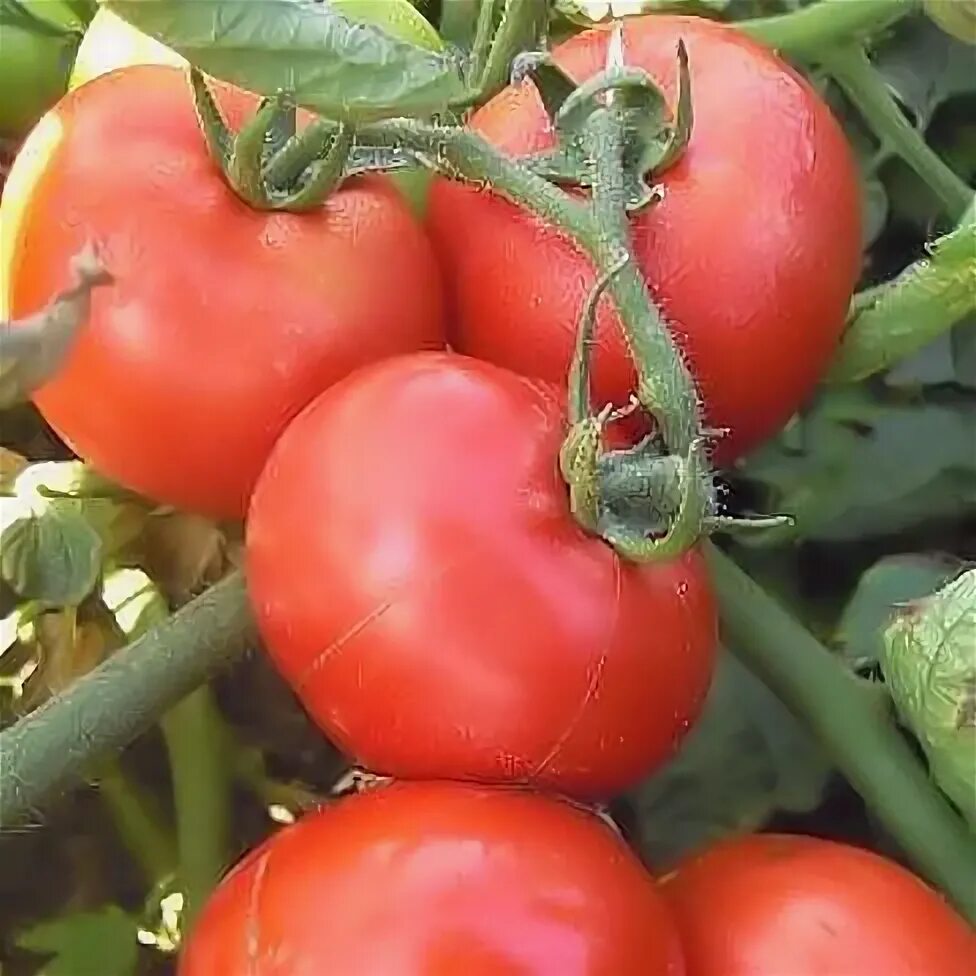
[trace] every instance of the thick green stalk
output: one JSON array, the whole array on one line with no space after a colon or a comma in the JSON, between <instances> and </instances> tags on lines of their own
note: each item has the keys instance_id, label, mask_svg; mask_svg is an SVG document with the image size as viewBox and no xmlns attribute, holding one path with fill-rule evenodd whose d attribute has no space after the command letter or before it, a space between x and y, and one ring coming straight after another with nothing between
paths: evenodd
<instances>
[{"instance_id":1,"label":"thick green stalk","mask_svg":"<svg viewBox=\"0 0 976 976\"><path fill-rule=\"evenodd\" d=\"M212 671L241 656L257 639L242 577L236 573L204 593L159 626L115 654L60 694L0 734L0 827L9 827L79 782L95 761L119 752L200 684Z\"/></svg>"},{"instance_id":2,"label":"thick green stalk","mask_svg":"<svg viewBox=\"0 0 976 976\"><path fill-rule=\"evenodd\" d=\"M917 8L917 0L821 0L816 3L789 13L739 22L736 26L763 43L787 55L817 61L823 53L828 52L837 44L866 37L883 29Z\"/></svg>"},{"instance_id":3,"label":"thick green stalk","mask_svg":"<svg viewBox=\"0 0 976 976\"><path fill-rule=\"evenodd\" d=\"M905 116L879 73L872 65L863 48L857 43L822 51L816 58L837 83L861 113L869 126L884 146L898 153L932 189L938 195L947 214L954 220L959 220L971 204L973 191L928 145L920 132Z\"/></svg>"},{"instance_id":4,"label":"thick green stalk","mask_svg":"<svg viewBox=\"0 0 976 976\"><path fill-rule=\"evenodd\" d=\"M114 824L122 842L141 869L145 881L151 889L174 872L176 867L176 849L171 832L162 821L151 800L137 784L127 777L118 761L112 758L100 767L97 778L97 792Z\"/></svg>"},{"instance_id":5,"label":"thick green stalk","mask_svg":"<svg viewBox=\"0 0 976 976\"><path fill-rule=\"evenodd\" d=\"M705 546L719 600L722 629L731 649L773 691L814 734L840 769L920 872L945 893L971 922L976 924L976 839L931 781L925 769L895 727L888 704L878 689L856 676L729 558L710 543Z\"/></svg>"},{"instance_id":6,"label":"thick green stalk","mask_svg":"<svg viewBox=\"0 0 976 976\"><path fill-rule=\"evenodd\" d=\"M185 901L183 912L184 932L189 931L195 918L227 866L229 849L231 772L226 749L224 725L208 685L204 684L192 692L163 717L161 723L169 758L176 814L179 865L178 874Z\"/></svg>"},{"instance_id":7,"label":"thick green stalk","mask_svg":"<svg viewBox=\"0 0 976 976\"><path fill-rule=\"evenodd\" d=\"M855 303L855 309L828 378L831 383L856 382L890 367L921 349L925 345L976 312L976 222L964 222L955 230L931 246L929 256L911 265L892 281L859 295Z\"/></svg>"}]
</instances>

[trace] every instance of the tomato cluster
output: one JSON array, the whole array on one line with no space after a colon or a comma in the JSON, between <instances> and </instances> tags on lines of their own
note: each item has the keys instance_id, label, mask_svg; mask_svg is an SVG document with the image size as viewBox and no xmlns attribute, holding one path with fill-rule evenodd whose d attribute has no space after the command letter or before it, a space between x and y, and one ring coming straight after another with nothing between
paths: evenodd
<instances>
[{"instance_id":1,"label":"tomato cluster","mask_svg":"<svg viewBox=\"0 0 976 976\"><path fill-rule=\"evenodd\" d=\"M226 876L182 956L182 976L513 973L664 976L962 974L972 935L921 882L875 856L810 839L753 838L718 848L656 883L592 805L625 790L669 759L698 715L711 679L718 627L708 575L697 547L666 563L632 564L574 520L557 457L567 428L563 390L577 316L595 273L564 236L496 196L443 181L434 186L426 233L385 176L350 177L316 212L257 212L235 197L207 152L182 70L158 65L123 68L80 85L31 133L4 190L0 259L3 311L19 319L60 289L70 257L94 237L115 284L100 291L65 369L35 395L40 410L71 447L107 475L157 500L221 518L247 517L247 573L254 609L270 655L318 725L358 763L395 781L334 803L267 841ZM801 76L736 31L692 18L655 16L627 22L628 56L673 92L673 48L683 37L691 59L696 121L688 152L663 178L663 199L631 222L639 264L700 385L707 422L728 430L715 459L727 463L774 432L813 389L839 337L861 254L857 180L844 138L824 104ZM470 126L512 156L549 147L553 135L529 82L507 90L473 116ZM600 318L595 383L600 401L626 402L635 376L615 317ZM584 33L555 52L566 72L582 80L604 63L607 34ZM253 96L220 84L217 101L233 126L255 107Z\"/></svg>"}]
</instances>

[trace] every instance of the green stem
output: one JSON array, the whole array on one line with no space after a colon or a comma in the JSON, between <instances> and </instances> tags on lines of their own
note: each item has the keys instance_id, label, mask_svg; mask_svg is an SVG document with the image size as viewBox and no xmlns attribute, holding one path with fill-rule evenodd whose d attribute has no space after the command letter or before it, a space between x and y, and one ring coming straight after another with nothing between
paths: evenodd
<instances>
[{"instance_id":1,"label":"green stem","mask_svg":"<svg viewBox=\"0 0 976 976\"><path fill-rule=\"evenodd\" d=\"M707 543L706 552L719 599L723 632L735 654L808 726L840 769L920 872L941 888L971 922L976 923L976 839L930 780L925 769L894 726L887 703L876 688L855 676L723 552Z\"/></svg>"},{"instance_id":2,"label":"green stem","mask_svg":"<svg viewBox=\"0 0 976 976\"><path fill-rule=\"evenodd\" d=\"M692 378L647 288L632 254L630 225L625 208L623 119L611 111L597 111L590 122L590 145L595 163L592 209L595 238L588 236L584 243L604 275L619 267L625 254L631 259L610 278L609 288L615 299L638 372L638 397L657 419L668 447L675 454L686 456L700 432L698 395Z\"/></svg>"},{"instance_id":3,"label":"green stem","mask_svg":"<svg viewBox=\"0 0 976 976\"><path fill-rule=\"evenodd\" d=\"M964 223L931 246L929 256L913 264L892 281L857 296L853 313L828 378L830 383L847 383L856 382L884 370L917 351L976 311L976 223Z\"/></svg>"},{"instance_id":4,"label":"green stem","mask_svg":"<svg viewBox=\"0 0 976 976\"><path fill-rule=\"evenodd\" d=\"M185 900L183 915L185 932L189 931L195 918L228 864L231 778L224 745L224 726L209 686L205 684L192 692L162 718L161 725L169 757L177 824L177 836L179 859L178 874Z\"/></svg>"},{"instance_id":5,"label":"green stem","mask_svg":"<svg viewBox=\"0 0 976 976\"><path fill-rule=\"evenodd\" d=\"M126 775L119 762L113 759L101 764L97 779L97 792L114 824L122 842L140 868L148 887L153 888L174 872L176 865L176 852L173 837L156 810L150 797Z\"/></svg>"},{"instance_id":6,"label":"green stem","mask_svg":"<svg viewBox=\"0 0 976 976\"><path fill-rule=\"evenodd\" d=\"M325 798L317 794L308 787L296 782L284 782L275 779L268 774L263 753L259 749L247 747L238 747L233 750L231 761L231 767L235 779L267 807L280 804L293 814L312 809L322 804Z\"/></svg>"},{"instance_id":7,"label":"green stem","mask_svg":"<svg viewBox=\"0 0 976 976\"><path fill-rule=\"evenodd\" d=\"M795 57L816 60L839 43L866 37L887 27L916 8L918 0L821 0L816 3L786 14L741 21L736 26L759 41L785 54Z\"/></svg>"},{"instance_id":8,"label":"green stem","mask_svg":"<svg viewBox=\"0 0 976 976\"><path fill-rule=\"evenodd\" d=\"M242 577L236 573L204 593L155 629L119 651L63 692L0 734L0 826L9 827L79 782L92 763L120 751L201 683L212 671L238 658L257 638Z\"/></svg>"},{"instance_id":9,"label":"green stem","mask_svg":"<svg viewBox=\"0 0 976 976\"><path fill-rule=\"evenodd\" d=\"M624 194L613 145L600 149L601 178L613 184L596 192L592 206L572 198L562 190L503 155L476 133L457 128L431 126L408 120L393 120L365 128L359 133L366 144L399 146L415 153L421 162L447 176L489 186L547 223L557 226L595 264L598 276L612 274L622 255L630 250L629 227L622 203ZM654 413L671 451L686 454L698 430L698 399L692 379L666 327L652 304L635 262L628 262L628 266L613 276L610 286L624 330L639 357L638 370L642 377L652 368L657 392ZM613 221L603 228L604 219ZM602 131L594 135L600 141Z\"/></svg>"},{"instance_id":10,"label":"green stem","mask_svg":"<svg viewBox=\"0 0 976 976\"><path fill-rule=\"evenodd\" d=\"M879 73L872 65L863 48L857 43L822 52L817 59L861 113L872 130L884 146L898 153L933 190L939 197L947 214L957 221L972 203L973 190L929 147L921 133L905 116Z\"/></svg>"}]
</instances>

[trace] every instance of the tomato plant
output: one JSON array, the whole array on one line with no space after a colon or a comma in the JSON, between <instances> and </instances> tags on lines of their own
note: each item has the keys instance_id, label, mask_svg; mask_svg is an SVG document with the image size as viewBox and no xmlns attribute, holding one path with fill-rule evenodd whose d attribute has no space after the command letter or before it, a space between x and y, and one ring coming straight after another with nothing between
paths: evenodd
<instances>
[{"instance_id":1,"label":"tomato plant","mask_svg":"<svg viewBox=\"0 0 976 976\"><path fill-rule=\"evenodd\" d=\"M0 202L0 757L0 956L12 976L243 976L351 971L799 976L957 976L976 954L972 661L976 389L974 73L966 3L810 0L450 0L208 0L0 0L0 44L26 26L72 47L97 8L68 96L34 128ZM404 183L421 214L427 180L439 181L425 229L390 188ZM16 83L50 62L15 57L0 73ZM0 181L22 137L0 130ZM41 102L13 105L32 123Z\"/></svg>"},{"instance_id":2,"label":"tomato plant","mask_svg":"<svg viewBox=\"0 0 976 976\"><path fill-rule=\"evenodd\" d=\"M214 516L239 517L268 451L287 421L324 388L359 365L385 355L443 344L440 285L430 248L405 204L382 175L351 178L320 210L306 214L255 212L234 196L207 154L183 72L169 66L127 68L70 93L34 130L13 167L4 191L2 251L4 306L15 318L36 310L62 284L67 261L89 237L94 237L117 284L95 297L92 315L62 375L37 393L36 401L46 418L75 451L107 475L152 498ZM254 106L254 98L225 86L220 92L222 106L235 122Z\"/></svg>"},{"instance_id":3,"label":"tomato plant","mask_svg":"<svg viewBox=\"0 0 976 976\"><path fill-rule=\"evenodd\" d=\"M871 852L818 838L768 834L729 839L678 865L660 884L679 925L689 976L781 976L787 972L796 976L837 976L842 973L884 973L896 976L963 976L971 971L976 952L976 936L937 894L901 867Z\"/></svg>"},{"instance_id":4,"label":"tomato plant","mask_svg":"<svg viewBox=\"0 0 976 976\"><path fill-rule=\"evenodd\" d=\"M360 371L321 396L291 424L277 444L255 490L247 524L247 567L256 612L270 653L318 723L354 758L377 772L406 777L528 782L586 796L613 795L670 756L700 707L711 674L716 628L712 597L700 552L649 567L629 564L572 520L556 460L564 429L560 398L546 386L477 360L446 353L399 357ZM319 514L313 529L307 520L310 510Z\"/></svg>"},{"instance_id":5,"label":"tomato plant","mask_svg":"<svg viewBox=\"0 0 976 976\"><path fill-rule=\"evenodd\" d=\"M839 127L811 85L772 53L739 33L699 18L652 16L623 22L626 61L649 71L675 97L675 48L680 39L687 45L694 113L691 141L683 158L659 177L664 197L632 219L633 246L649 288L694 370L710 427L730 429L715 445L715 463L725 465L775 433L810 395L837 345L860 266L861 231L859 189L853 159ZM456 350L555 382L565 375L572 348L572 323L594 275L590 264L562 234L502 198L443 179L431 190L429 223L444 266L453 305L451 341ZM473 115L469 127L508 154L519 156L550 148L553 136L540 99L529 81L503 92ZM596 400L624 404L634 386L633 364L611 309L599 319L595 377ZM554 59L576 80L592 76L605 64L608 32L598 29L582 33L552 51ZM478 247L463 245L473 235Z\"/></svg>"},{"instance_id":6,"label":"tomato plant","mask_svg":"<svg viewBox=\"0 0 976 976\"><path fill-rule=\"evenodd\" d=\"M650 877L611 829L591 815L558 801L527 793L443 784L398 784L341 800L267 840L229 874L210 902L184 954L179 976L205 976L259 971L267 976L308 976L325 971L401 974L405 976L487 976L507 972L603 976L637 971L650 976L682 976L681 949L673 925Z\"/></svg>"}]
</instances>

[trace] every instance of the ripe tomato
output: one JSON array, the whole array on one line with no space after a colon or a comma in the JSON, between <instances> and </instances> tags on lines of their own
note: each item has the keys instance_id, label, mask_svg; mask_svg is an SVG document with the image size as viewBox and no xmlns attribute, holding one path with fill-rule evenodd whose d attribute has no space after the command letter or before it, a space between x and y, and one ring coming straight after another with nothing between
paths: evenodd
<instances>
[{"instance_id":1,"label":"ripe tomato","mask_svg":"<svg viewBox=\"0 0 976 976\"><path fill-rule=\"evenodd\" d=\"M110 73L69 94L36 128L15 162L4 191L0 239L0 306L5 317L20 318L42 307L66 282L69 258L93 237L117 283L96 293L92 313L62 373L35 396L43 415L79 455L110 477L153 498L213 516L240 517L267 452L289 420L319 392L360 365L391 354L443 345L442 298L435 258L421 228L389 181L382 177L352 178L319 209L305 214L256 212L236 198L207 154L184 73L170 66L139 66ZM221 102L233 125L239 124L255 104L254 96L220 85Z\"/></svg>"},{"instance_id":2,"label":"ripe tomato","mask_svg":"<svg viewBox=\"0 0 976 976\"><path fill-rule=\"evenodd\" d=\"M967 925L928 887L902 867L864 850L811 837L776 835L757 835L725 841L688 860L662 881L662 891L674 911L683 938L688 976L867 976L970 976L976 957L976 939Z\"/></svg>"},{"instance_id":3,"label":"ripe tomato","mask_svg":"<svg viewBox=\"0 0 976 976\"><path fill-rule=\"evenodd\" d=\"M312 814L268 840L231 871L206 906L183 953L178 976L319 976L324 973L371 976L592 976L683 976L680 943L651 877L609 827L590 814L554 799L516 791L424 783L391 785L345 799Z\"/></svg>"},{"instance_id":4,"label":"ripe tomato","mask_svg":"<svg viewBox=\"0 0 976 976\"><path fill-rule=\"evenodd\" d=\"M676 42L684 38L689 53L695 121L690 144L683 158L662 176L665 200L642 211L632 221L634 249L650 287L692 367L703 396L708 424L732 430L716 444L715 463L726 464L777 431L810 393L835 350L860 265L860 200L856 171L843 134L821 99L793 69L734 29L699 18L655 15L623 21L627 63L645 68L674 98ZM574 347L574 320L595 277L591 265L565 238L500 197L440 179L430 194L429 220L456 308L452 347L532 376L562 382ZM505 152L517 156L549 148L554 137L532 83L505 90L473 116L470 127ZM599 318L594 381L598 402L625 403L634 385L634 370L609 303ZM577 80L592 76L605 64L608 30L594 28L555 48L556 61Z\"/></svg>"},{"instance_id":5,"label":"ripe tomato","mask_svg":"<svg viewBox=\"0 0 976 976\"><path fill-rule=\"evenodd\" d=\"M702 556L696 549L669 563L644 566L623 562L604 541L584 533L571 516L556 457L564 428L559 397L548 387L487 363L447 353L425 353L375 363L330 389L295 420L278 442L254 492L247 528L247 567L253 602L270 654L320 726L358 761L374 771L410 779L454 779L541 784L584 797L616 793L668 758L698 712L711 677L716 631L715 609Z\"/></svg>"}]
</instances>

